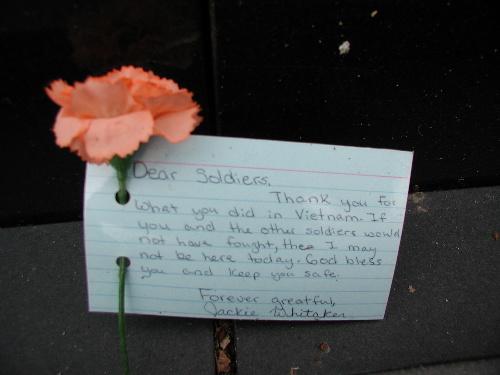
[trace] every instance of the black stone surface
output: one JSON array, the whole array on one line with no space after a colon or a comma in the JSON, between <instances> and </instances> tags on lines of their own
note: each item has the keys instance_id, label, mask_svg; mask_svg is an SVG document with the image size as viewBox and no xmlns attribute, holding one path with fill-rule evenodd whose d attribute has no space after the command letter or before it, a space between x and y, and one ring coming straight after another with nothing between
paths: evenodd
<instances>
[{"instance_id":1,"label":"black stone surface","mask_svg":"<svg viewBox=\"0 0 500 375\"><path fill-rule=\"evenodd\" d=\"M222 0L166 1L145 0L139 4L130 0L105 2L72 0L51 2L17 1L6 4L0 15L0 47L3 55L0 64L0 111L4 125L1 148L5 175L16 183L2 184L4 203L0 215L0 225L13 225L81 219L84 166L77 157L55 146L51 128L57 108L43 93L43 89L52 79L63 78L71 82L126 64L135 64L172 78L193 91L202 106L205 121L195 133L415 150L412 190L428 190L495 185L500 184L500 133L500 70L500 27L492 1L378 1L322 0L285 2L273 0L263 2ZM340 57L338 47L346 39L351 43L351 52Z\"/></svg>"},{"instance_id":2,"label":"black stone surface","mask_svg":"<svg viewBox=\"0 0 500 375\"><path fill-rule=\"evenodd\" d=\"M102 2L72 0L47 2L31 1L12 1L3 6L0 15L0 49L2 53L0 64L0 111L2 122L2 145L3 175L10 183L2 183L2 209L0 213L0 225L14 225L30 223L43 223L81 218L83 197L84 165L79 158L65 149L59 149L55 144L52 128L58 108L44 93L44 88L53 80L61 78L71 83L83 80L90 75L99 75L123 65L134 65L153 70L156 74L176 80L180 86L193 90L195 100L201 104L205 120L196 133L212 133L211 110L211 86L206 82L211 80L210 58L206 59L207 35L203 30L205 13L201 1L189 2L178 0L161 1L145 0L140 3L129 0L115 0Z\"/></svg>"},{"instance_id":3,"label":"black stone surface","mask_svg":"<svg viewBox=\"0 0 500 375\"><path fill-rule=\"evenodd\" d=\"M498 375L500 372L500 357L484 360L466 361L454 363L441 364L430 366L422 366L415 368L383 372L371 373L371 375L472 375L470 374L479 375Z\"/></svg>"},{"instance_id":4,"label":"black stone surface","mask_svg":"<svg viewBox=\"0 0 500 375\"><path fill-rule=\"evenodd\" d=\"M493 240L492 233L500 228L500 187L474 189L454 190L413 195L409 200L400 250L385 319L381 321L296 323L236 322L239 375L289 374L292 367L300 367L299 375L340 374L355 374L477 358L500 356L500 273L500 240ZM328 353L320 351L319 346L322 342L328 343L331 349ZM409 289L410 285L415 289L413 294Z\"/></svg>"},{"instance_id":5,"label":"black stone surface","mask_svg":"<svg viewBox=\"0 0 500 375\"><path fill-rule=\"evenodd\" d=\"M378 0L362 1L342 0L272 1L258 2L252 1L212 0L216 54L217 110L220 134L230 136L314 142L332 144L391 148L415 151L412 186L419 185L421 190L500 184L500 132L500 69L500 25L492 1L406 1ZM337 47L345 40L351 43L350 53L341 56Z\"/></svg>"},{"instance_id":6,"label":"black stone surface","mask_svg":"<svg viewBox=\"0 0 500 375\"><path fill-rule=\"evenodd\" d=\"M0 325L2 329L0 336L0 373L8 375L105 374L123 374L119 355L117 319L116 314L88 313L82 226L79 222L4 229L0 229ZM127 332L131 374L214 374L212 322L208 320L199 320L127 315Z\"/></svg>"}]
</instances>

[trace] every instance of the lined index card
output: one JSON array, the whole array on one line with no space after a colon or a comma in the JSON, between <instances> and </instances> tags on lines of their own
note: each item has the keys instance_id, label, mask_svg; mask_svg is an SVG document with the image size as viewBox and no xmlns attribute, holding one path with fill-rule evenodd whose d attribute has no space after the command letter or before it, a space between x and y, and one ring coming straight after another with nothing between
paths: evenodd
<instances>
[{"instance_id":1,"label":"lined index card","mask_svg":"<svg viewBox=\"0 0 500 375\"><path fill-rule=\"evenodd\" d=\"M88 165L85 190L85 240L90 311L117 312L118 275L116 257L125 256L131 260L126 283L126 313L206 318L281 320L358 320L383 319L396 262L403 225L412 160L412 152L354 147L205 136L192 136L185 142L173 145L158 138L153 140L135 155L128 179L129 202L122 206L115 201L117 183L114 170L108 165Z\"/></svg>"}]
</instances>

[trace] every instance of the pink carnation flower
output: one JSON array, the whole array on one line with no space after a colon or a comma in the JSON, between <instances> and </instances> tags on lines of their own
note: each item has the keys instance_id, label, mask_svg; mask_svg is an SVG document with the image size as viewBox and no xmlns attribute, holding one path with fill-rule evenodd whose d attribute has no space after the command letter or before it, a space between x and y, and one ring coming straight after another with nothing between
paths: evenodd
<instances>
[{"instance_id":1,"label":"pink carnation flower","mask_svg":"<svg viewBox=\"0 0 500 375\"><path fill-rule=\"evenodd\" d=\"M61 147L68 147L86 161L99 164L110 161L115 155L122 158L134 152L153 135L159 135L173 143L184 141L202 120L198 114L201 108L192 98L192 93L185 89L181 89L174 81L158 77L154 74L135 67L122 67L103 76L87 78L83 83L76 82L72 87L62 80L53 81L46 91L49 97L61 107L56 119L53 130L56 137L56 143Z\"/></svg>"}]
</instances>

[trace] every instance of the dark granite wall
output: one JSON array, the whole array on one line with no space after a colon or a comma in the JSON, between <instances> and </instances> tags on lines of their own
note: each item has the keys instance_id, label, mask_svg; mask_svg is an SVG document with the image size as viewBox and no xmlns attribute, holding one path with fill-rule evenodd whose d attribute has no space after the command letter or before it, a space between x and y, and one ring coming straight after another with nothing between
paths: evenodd
<instances>
[{"instance_id":1,"label":"dark granite wall","mask_svg":"<svg viewBox=\"0 0 500 375\"><path fill-rule=\"evenodd\" d=\"M51 129L58 107L44 94L44 87L55 79L62 78L70 82L84 79L89 75L100 75L114 68L131 64L150 69L159 75L169 77L191 90L202 107L205 120L197 130L197 134L214 134L211 76L210 41L205 6L200 2L143 0L139 3L135 1L61 1L59 5L51 2L13 2L1 13L0 46L3 56L1 73L0 102L6 134L2 138L3 159L6 163L6 175L16 183L2 184L4 202L0 215L0 224L8 225L55 222L81 219L84 175L84 165L78 157L56 146Z\"/></svg>"},{"instance_id":2,"label":"dark granite wall","mask_svg":"<svg viewBox=\"0 0 500 375\"><path fill-rule=\"evenodd\" d=\"M50 130L57 109L44 94L43 89L51 80L62 77L71 82L126 64L135 64L172 78L192 90L203 108L204 122L196 133L415 150L412 190L430 190L491 185L499 183L500 69L500 27L490 2L434 1L231 1L147 1L114 1L11 2L1 14L0 45L3 56L1 73L0 102L4 125L3 147L6 175L15 180L16 184L2 184L5 204L0 214L0 222L5 225L80 219L81 214L84 167L77 157L57 148ZM349 40L351 47L349 54L339 55L338 45Z\"/></svg>"},{"instance_id":3,"label":"dark granite wall","mask_svg":"<svg viewBox=\"0 0 500 375\"><path fill-rule=\"evenodd\" d=\"M493 184L499 180L500 112L500 68L500 23L492 17L492 9L487 2L433 1L306 1L217 1L215 8L218 119L222 133L228 135L298 141L415 150L412 184L425 190ZM349 54L340 55L338 46L348 40L351 46Z\"/></svg>"}]
</instances>

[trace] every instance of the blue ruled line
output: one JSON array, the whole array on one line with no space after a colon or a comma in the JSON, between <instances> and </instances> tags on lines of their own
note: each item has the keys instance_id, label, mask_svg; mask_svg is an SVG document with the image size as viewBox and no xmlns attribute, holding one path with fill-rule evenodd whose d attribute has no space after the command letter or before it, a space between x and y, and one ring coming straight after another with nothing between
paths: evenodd
<instances>
[{"instance_id":1,"label":"blue ruled line","mask_svg":"<svg viewBox=\"0 0 500 375\"><path fill-rule=\"evenodd\" d=\"M303 293L388 293L388 290L332 290L328 289L324 290L305 290L301 289L300 292ZM297 293L297 289L291 290L286 290L282 289L278 290L272 289L263 289L221 288L206 288L214 291L219 290L224 290L242 292L252 292L283 293L281 292L290 293ZM196 290L201 288L199 287L176 286L174 285L133 283L127 283L128 286L147 287L168 288L173 289L183 289ZM97 280L89 280L88 283L91 284L100 284L98 283L115 285L119 283L115 281Z\"/></svg>"},{"instance_id":2,"label":"blue ruled line","mask_svg":"<svg viewBox=\"0 0 500 375\"><path fill-rule=\"evenodd\" d=\"M279 262L260 263L249 261L240 261L236 260L233 262L228 261L226 262L220 262L201 259L192 259L188 260L175 258L167 258L163 257L163 255L161 259L155 259L151 260L140 256L131 256L127 255L128 258L133 259L145 261L182 262L187 265L191 263L202 263L207 265L222 266L230 266L233 264L251 264L257 266L282 266L290 272L294 267L306 266L307 267L317 267L317 265L308 263L298 262L295 258L293 265L290 269L284 266L291 264L285 261ZM87 254L88 257L103 257L116 258L116 255L112 254ZM352 266L354 265L342 264L326 264L320 266L329 267L333 267L337 265L348 266ZM365 267L372 267L376 268L379 265L365 265ZM381 265L384 265L392 266L396 264L388 264L385 263ZM346 250L342 252L346 252L353 253ZM392 279L392 277L388 277L385 279ZM279 259L284 257L278 256Z\"/></svg>"},{"instance_id":3,"label":"blue ruled line","mask_svg":"<svg viewBox=\"0 0 500 375\"><path fill-rule=\"evenodd\" d=\"M195 317L210 319L220 319L222 318L236 320L269 320L300 321L321 321L344 320L366 320L383 319L384 315L351 315L343 317L324 318L304 317L276 317L272 315L241 316L225 315L218 315L214 316L213 314L205 313L200 313L177 311L170 311L162 309L151 309L129 308L126 305L126 313L131 314L137 313L138 314L142 314L157 315L177 317ZM96 312L114 312L118 309L115 307L107 307L91 305L89 309Z\"/></svg>"},{"instance_id":4,"label":"blue ruled line","mask_svg":"<svg viewBox=\"0 0 500 375\"><path fill-rule=\"evenodd\" d=\"M132 296L128 296L127 294L127 299L134 299L157 300L171 302L184 302L197 304L209 302L208 301L187 299L163 298L164 297ZM218 301L215 303L219 304L238 305L238 304L253 305L277 305L273 302L240 302ZM387 302L376 302L346 303L339 303L335 302L334 305L337 306L346 306L369 305L385 305ZM89 296L113 298L118 297L116 294L94 293ZM332 305L326 304L310 304L310 306L323 306L327 307Z\"/></svg>"},{"instance_id":5,"label":"blue ruled line","mask_svg":"<svg viewBox=\"0 0 500 375\"><path fill-rule=\"evenodd\" d=\"M393 277L388 277L384 278L380 277L354 277L344 278L339 276L338 277L324 277L320 279L316 279L311 277L299 276L295 276L291 277L283 277L283 280L288 279L302 279L322 281L328 281L337 282L343 279L360 280L368 279L371 280L391 280ZM245 278L237 276L233 276L225 274L213 274L208 276L198 275L191 275L182 273L168 272L154 273L153 271L152 275L162 276L160 275L169 276L178 276L204 278L218 277L227 278L252 279L251 277ZM117 271L117 268L99 267L92 267L88 266L86 270L93 271ZM128 268L127 272L147 274L149 272L136 269L132 269ZM264 278L273 279L273 276L266 276L260 275L259 278ZM389 264L382 264L372 267L389 266L394 266ZM338 266L346 266L355 267L359 265L353 265L341 264ZM329 267L333 268L338 265L325 265L325 267ZM223 265L228 267L231 265L227 264ZM288 272L292 272L291 270L287 270Z\"/></svg>"},{"instance_id":6,"label":"blue ruled line","mask_svg":"<svg viewBox=\"0 0 500 375\"><path fill-rule=\"evenodd\" d=\"M195 250L222 249L232 249L236 251L241 250L241 251L245 250L249 251L255 247L241 247L217 246L213 245L204 247L196 247L182 246L178 244L169 244L167 243L163 245L153 244L148 245L135 242L131 242L111 240L107 240L85 239L86 242L107 243L121 244L141 246L173 247L178 247L191 250ZM292 249L288 249L278 248L279 251L301 251L305 253L310 250L311 251L329 251L333 252L339 249L335 249L315 248L306 250ZM376 238L381 239L387 239L382 237L359 237L359 239L366 238L372 239ZM392 252L397 253L397 250L393 251L387 250L376 250L383 252ZM269 249L261 249L264 250L270 250L274 251L276 249L273 248Z\"/></svg>"},{"instance_id":7,"label":"blue ruled line","mask_svg":"<svg viewBox=\"0 0 500 375\"><path fill-rule=\"evenodd\" d=\"M350 224L358 224L362 223L367 224L403 224L403 222L385 221L384 222L380 221L361 220L359 221L353 221L349 222L341 221L321 221L324 224L319 224L320 221L300 221L306 225L321 225L343 224L341 225ZM144 230L150 230L151 232L158 231L180 231L189 232L184 229L177 229L173 228L165 229L158 227L157 229L143 228L136 225L128 226L109 224L95 224L85 223L86 226L91 227L105 227L127 229ZM202 221L195 219L193 226L206 224L205 219L216 218L231 218L233 217L226 215L206 215L204 220ZM244 219L260 219L270 221L266 224L274 224L282 220L301 220L296 218L286 218L272 219L264 217L257 217L251 218L241 217ZM206 233L226 233L239 234L232 231L214 231L203 232ZM194 219L194 215L185 213L183 214L177 213L179 214L170 214L175 216L179 215L186 216L192 216ZM122 212L119 210L115 210L112 212ZM240 218L232 218L238 221ZM265 236L274 234L262 234ZM251 233L256 234L262 235L261 233ZM128 213L134 211L125 211ZM186 224L191 225L191 222ZM166 222L162 225L168 224ZM165 214L166 217L169 214ZM265 225L261 225L263 228Z\"/></svg>"},{"instance_id":8,"label":"blue ruled line","mask_svg":"<svg viewBox=\"0 0 500 375\"><path fill-rule=\"evenodd\" d=\"M131 195L140 197L144 197L172 199L200 200L207 201L213 200L216 201L233 201L249 203L277 204L286 206L287 205L310 205L324 207L340 207L342 208L347 206L339 204L324 204L313 202L305 202L293 203L283 202L264 200L253 200L234 198L219 198L209 197L187 196L175 196L160 194L142 194L131 192ZM406 206L363 206L361 207L353 207L356 208L362 208L395 209L406 209ZM109 192L96 191L94 192L86 192L86 196L93 195L105 195L114 196L115 193ZM97 209L91 208L86 209L93 210Z\"/></svg>"},{"instance_id":9,"label":"blue ruled line","mask_svg":"<svg viewBox=\"0 0 500 375\"><path fill-rule=\"evenodd\" d=\"M277 188L300 189L315 190L338 191L356 192L373 193L398 194L405 195L408 193L405 191L402 192L398 191L374 190L358 189L341 188L331 187L315 186L293 185L271 184L273 185L245 185L235 184L231 186L245 188L249 187L253 187L262 189ZM195 180L177 179L176 180L168 181L169 184L184 183L192 184L193 183L200 183ZM108 179L115 180L116 176L110 175L89 175L86 177L97 178L104 178ZM157 183L166 183L162 180L151 180L148 182ZM128 174L128 178L133 178L133 174ZM115 194L113 193L105 193L108 194ZM92 194L94 193L88 192Z\"/></svg>"}]
</instances>

